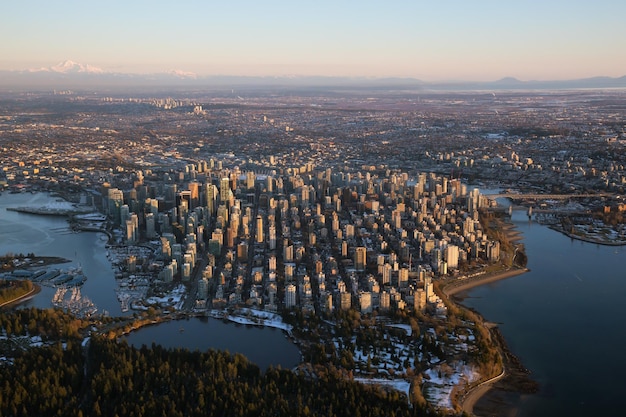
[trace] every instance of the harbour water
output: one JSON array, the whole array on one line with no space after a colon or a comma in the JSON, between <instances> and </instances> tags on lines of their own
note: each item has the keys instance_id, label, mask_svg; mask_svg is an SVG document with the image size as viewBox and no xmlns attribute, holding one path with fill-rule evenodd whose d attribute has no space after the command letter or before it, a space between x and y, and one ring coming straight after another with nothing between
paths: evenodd
<instances>
[{"instance_id":1,"label":"harbour water","mask_svg":"<svg viewBox=\"0 0 626 417\"><path fill-rule=\"evenodd\" d=\"M113 316L123 315L114 290L117 284L114 277L114 272L106 256L107 235L101 233L91 232L72 233L66 218L61 216L48 216L22 213L6 210L7 207L36 206L44 205L55 198L43 193L23 193L17 194L3 193L0 197L0 254L4 255L8 253L23 254L33 253L39 256L53 256L65 258L72 262L51 266L60 269L81 268L83 273L87 278L81 289L82 294L90 298L97 308L99 313L106 311ZM41 293L25 302L22 306L33 306L41 308L51 308L55 289L43 285Z\"/></svg>"}]
</instances>

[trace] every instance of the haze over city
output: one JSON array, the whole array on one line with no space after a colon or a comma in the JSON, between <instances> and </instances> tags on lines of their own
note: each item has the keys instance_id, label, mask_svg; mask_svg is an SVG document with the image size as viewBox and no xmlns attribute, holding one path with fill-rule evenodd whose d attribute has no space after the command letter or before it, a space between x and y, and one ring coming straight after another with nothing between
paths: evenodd
<instances>
[{"instance_id":1,"label":"haze over city","mask_svg":"<svg viewBox=\"0 0 626 417\"><path fill-rule=\"evenodd\" d=\"M0 45L0 70L23 70L47 67L68 59L112 72L135 73L156 73L176 70L199 75L270 76L289 76L407 77L436 82L454 80L488 81L510 76L523 80L560 80L599 76L622 77L626 63L626 30L621 19L626 13L626 3L606 0L591 3L580 1L534 1L514 3L493 1L403 2L382 3L373 1L317 2L313 3L274 1L215 2L113 1L103 3L26 1L5 3L0 34L7 41Z\"/></svg>"},{"instance_id":2,"label":"haze over city","mask_svg":"<svg viewBox=\"0 0 626 417\"><path fill-rule=\"evenodd\" d=\"M108 2L23 0L3 3L0 24L0 286L0 416L245 416L412 417L462 416L575 417L624 415L623 386L626 364L617 346L625 345L626 181L626 1L444 1L212 1L112 0Z\"/></svg>"}]
</instances>

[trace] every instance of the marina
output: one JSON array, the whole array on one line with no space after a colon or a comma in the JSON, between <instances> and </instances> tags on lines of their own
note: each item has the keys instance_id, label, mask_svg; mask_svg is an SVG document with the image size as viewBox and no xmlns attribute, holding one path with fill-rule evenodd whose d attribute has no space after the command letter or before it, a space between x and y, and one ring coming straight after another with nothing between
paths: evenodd
<instances>
[{"instance_id":1,"label":"marina","mask_svg":"<svg viewBox=\"0 0 626 417\"><path fill-rule=\"evenodd\" d=\"M72 287L70 291L68 287L60 286L62 287L58 287L53 297L52 304L56 307L58 307L70 312L78 317L89 317L95 314L98 309L90 299L82 294L80 288L77 286ZM69 291L69 297L67 296Z\"/></svg>"},{"instance_id":2,"label":"marina","mask_svg":"<svg viewBox=\"0 0 626 417\"><path fill-rule=\"evenodd\" d=\"M80 287L81 294L88 295L90 300L98 309L98 314L124 315L114 290L118 287L114 268L106 255L109 237L105 233L97 232L74 232L68 219L61 216L44 216L6 210L11 207L44 206L57 198L47 193L24 193L14 194L4 193L0 199L0 253L24 254L35 253L37 258L14 267L32 274L30 278L41 290L36 296L32 297L20 304L20 308L53 308L53 298L59 286L68 287L67 298L73 285ZM52 281L63 274L71 274L71 278L63 284L55 286ZM98 221L102 218L93 214L81 216L81 221ZM17 279L6 272L0 276Z\"/></svg>"},{"instance_id":3,"label":"marina","mask_svg":"<svg viewBox=\"0 0 626 417\"><path fill-rule=\"evenodd\" d=\"M75 287L83 285L87 279L80 268L78 269L70 269L66 271L55 269L48 270L44 269L33 271L19 269L6 273L0 274L0 279L7 280L29 280L41 285L53 287Z\"/></svg>"},{"instance_id":4,"label":"marina","mask_svg":"<svg viewBox=\"0 0 626 417\"><path fill-rule=\"evenodd\" d=\"M82 295L80 287L87 281L87 277L83 274L81 268L73 268L68 270L50 269L42 269L34 271L19 269L8 273L0 274L0 279L7 280L30 280L38 285L53 288L55 291L51 301L51 305L65 310L72 313L78 317L89 317L96 313L98 309L92 301L87 297Z\"/></svg>"}]
</instances>

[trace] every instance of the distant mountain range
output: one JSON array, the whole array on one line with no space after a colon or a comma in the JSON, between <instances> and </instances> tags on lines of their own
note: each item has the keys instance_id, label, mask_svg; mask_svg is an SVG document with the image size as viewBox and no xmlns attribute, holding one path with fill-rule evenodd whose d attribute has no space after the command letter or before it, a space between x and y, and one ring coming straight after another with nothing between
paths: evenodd
<instances>
[{"instance_id":1,"label":"distant mountain range","mask_svg":"<svg viewBox=\"0 0 626 417\"><path fill-rule=\"evenodd\" d=\"M85 65L69 60L67 60L54 66L28 70L28 72L33 73L37 73L41 72L45 73L68 74L103 74L106 72L104 70L90 65Z\"/></svg>"},{"instance_id":2,"label":"distant mountain range","mask_svg":"<svg viewBox=\"0 0 626 417\"><path fill-rule=\"evenodd\" d=\"M426 82L412 78L327 77L321 76L282 76L274 77L252 76L199 76L193 73L177 70L162 73L146 74L135 74L111 72L95 67L68 60L49 67L17 71L0 71L0 87L5 90L93 88L165 87L206 87L227 88L250 87L355 89L359 88L389 90L445 91L490 90L535 90L601 88L626 88L626 75L618 78L608 77L598 77L570 80L538 81L523 81L510 77L490 82L455 81L445 82Z\"/></svg>"}]
</instances>

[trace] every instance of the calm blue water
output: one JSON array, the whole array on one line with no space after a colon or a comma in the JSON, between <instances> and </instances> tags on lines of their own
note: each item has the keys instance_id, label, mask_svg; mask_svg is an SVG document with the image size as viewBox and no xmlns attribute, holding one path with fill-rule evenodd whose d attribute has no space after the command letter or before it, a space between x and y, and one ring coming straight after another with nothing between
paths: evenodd
<instances>
[{"instance_id":1,"label":"calm blue water","mask_svg":"<svg viewBox=\"0 0 626 417\"><path fill-rule=\"evenodd\" d=\"M584 416L597 415L610 416L623 415L624 376L626 372L626 364L621 351L626 341L626 332L623 325L626 317L626 271L624 267L626 248L602 246L573 240L544 226L529 222L524 212L514 212L514 222L522 233L528 257L529 273L470 290L464 304L478 310L487 320L500 323L500 328L511 350L532 373L531 377L540 383L540 393L521 398L519 416Z\"/></svg>"},{"instance_id":2,"label":"calm blue water","mask_svg":"<svg viewBox=\"0 0 626 417\"><path fill-rule=\"evenodd\" d=\"M105 245L108 237L101 233L90 232L72 233L69 229L69 225L65 217L43 216L7 211L6 207L32 206L43 205L51 199L48 194L10 194L5 192L0 197L0 254L15 253L34 253L40 256L58 256L70 260L70 263L56 265L52 268L66 269L80 266L88 279L82 287L81 292L89 297L96 305L100 313L106 310L113 316L122 315L121 308L114 291L117 285L112 267L107 259ZM48 287L42 287L42 292L36 297L27 301L22 305L48 308L52 306L51 301L55 290Z\"/></svg>"},{"instance_id":3,"label":"calm blue water","mask_svg":"<svg viewBox=\"0 0 626 417\"><path fill-rule=\"evenodd\" d=\"M279 365L285 369L291 369L300 363L300 353L297 347L286 336L281 329L267 328L226 323L220 320L211 318L193 318L188 320L171 321L154 326L144 327L124 337L131 345L139 347L143 345L150 346L153 342L168 348L184 347L193 350L205 351L211 349L226 350L232 353L241 353L264 370L271 365L275 366Z\"/></svg>"}]
</instances>

